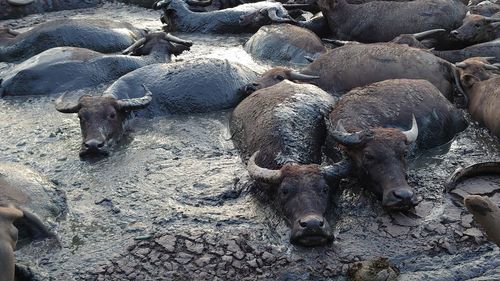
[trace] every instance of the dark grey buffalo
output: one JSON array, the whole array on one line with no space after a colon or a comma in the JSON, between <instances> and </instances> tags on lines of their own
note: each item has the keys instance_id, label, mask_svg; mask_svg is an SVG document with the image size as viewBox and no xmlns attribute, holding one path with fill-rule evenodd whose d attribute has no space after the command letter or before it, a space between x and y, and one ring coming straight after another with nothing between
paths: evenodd
<instances>
[{"instance_id":1,"label":"dark grey buffalo","mask_svg":"<svg viewBox=\"0 0 500 281\"><path fill-rule=\"evenodd\" d=\"M102 96L82 96L77 103L68 102L63 95L56 101L56 109L64 113L78 113L80 120L83 140L80 155L108 155L111 147L123 135L123 123L130 115L131 111L137 110L136 115L143 117L151 117L163 115L201 113L231 108L235 106L246 96L241 89L256 77L255 73L246 67L225 60L213 59L199 59L195 61L166 64L156 64L144 67L129 73L118 80L106 90Z\"/></svg>"},{"instance_id":2,"label":"dark grey buffalo","mask_svg":"<svg viewBox=\"0 0 500 281\"><path fill-rule=\"evenodd\" d=\"M500 38L495 40L483 43L473 45L462 49L456 50L451 50L441 51L433 50L432 53L437 56L452 63L460 62L473 57L491 57L493 62L500 62Z\"/></svg>"},{"instance_id":3,"label":"dark grey buffalo","mask_svg":"<svg viewBox=\"0 0 500 281\"><path fill-rule=\"evenodd\" d=\"M292 243L308 246L322 245L334 239L331 230L325 217L330 201L330 195L337 184L338 179L348 172L348 165L343 162L330 166L322 166L321 148L324 142L326 134L325 118L334 103L334 98L315 86L284 81L271 87L257 91L242 101L233 112L231 120L231 130L235 144L241 151L244 158L251 156L247 168L251 177L257 181L261 189L270 191L292 228L290 239Z\"/></svg>"},{"instance_id":4,"label":"dark grey buffalo","mask_svg":"<svg viewBox=\"0 0 500 281\"><path fill-rule=\"evenodd\" d=\"M155 63L170 62L171 55L179 55L193 44L163 32L149 34L135 43L129 50L134 53L142 56L116 55L107 55L86 49L71 47L60 47L47 50L25 61L17 66L4 77L0 83L0 96L15 95L44 95L96 86L103 83L115 80L129 72L144 66Z\"/></svg>"},{"instance_id":5,"label":"dark grey buffalo","mask_svg":"<svg viewBox=\"0 0 500 281\"><path fill-rule=\"evenodd\" d=\"M331 50L317 58L314 62L302 69L299 73L311 78L308 82L316 85L328 92L335 95L340 95L354 88L389 79L424 79L429 81L438 88L443 95L452 99L454 91L454 86L459 84L458 77L458 72L452 64L435 56L428 51L392 43L377 43L375 44L350 44ZM258 89L270 86L284 79L289 79L287 69L281 68L276 68L268 71L258 80L253 83L249 88Z\"/></svg>"},{"instance_id":6,"label":"dark grey buffalo","mask_svg":"<svg viewBox=\"0 0 500 281\"><path fill-rule=\"evenodd\" d=\"M305 64L310 63L306 57L315 58L327 51L320 38L308 29L303 28L289 24L274 24L261 27L258 32L253 35L246 43L244 47L247 52L260 59L269 60L279 63L288 63Z\"/></svg>"},{"instance_id":7,"label":"dark grey buffalo","mask_svg":"<svg viewBox=\"0 0 500 281\"><path fill-rule=\"evenodd\" d=\"M494 73L491 71L500 71L500 67L491 65L482 58L472 58L456 64L460 69L460 77L462 84L469 99L468 110L472 117L482 125L486 127L495 135L500 137L500 125L499 121L500 115L500 75Z\"/></svg>"},{"instance_id":8,"label":"dark grey buffalo","mask_svg":"<svg viewBox=\"0 0 500 281\"><path fill-rule=\"evenodd\" d=\"M412 143L416 143L416 148L425 149L445 144L454 138L456 134L462 131L468 126L461 112L457 109L441 94L437 88L426 80L387 80L362 87L354 89L343 96L333 109L330 115L329 138L333 143L340 144L342 150L351 158L355 172L359 180L381 198L383 206L389 209L407 209L417 204L416 194L406 181L406 162L405 157Z\"/></svg>"},{"instance_id":9,"label":"dark grey buffalo","mask_svg":"<svg viewBox=\"0 0 500 281\"><path fill-rule=\"evenodd\" d=\"M465 5L459 1L449 0L435 0L400 2L374 1L362 4L350 4L343 0L320 0L318 3L329 24L334 36L338 39L345 40L353 40L366 43L375 42L386 42L391 40L401 34L410 34L424 31L432 29L442 29L451 30L461 25L462 20L465 16L467 10Z\"/></svg>"},{"instance_id":10,"label":"dark grey buffalo","mask_svg":"<svg viewBox=\"0 0 500 281\"><path fill-rule=\"evenodd\" d=\"M487 17L479 15L470 14L463 20L463 24L458 28L450 32L451 36L460 41L464 42L468 44L474 44L486 42L494 40L500 37L500 17Z\"/></svg>"},{"instance_id":11,"label":"dark grey buffalo","mask_svg":"<svg viewBox=\"0 0 500 281\"><path fill-rule=\"evenodd\" d=\"M49 0L51 1L43 0L0 0L0 20L10 19L15 18L19 18L30 14L39 13L49 12L53 11L77 9L94 7L104 2L103 0Z\"/></svg>"},{"instance_id":12,"label":"dark grey buffalo","mask_svg":"<svg viewBox=\"0 0 500 281\"><path fill-rule=\"evenodd\" d=\"M495 1L483 1L481 2L476 4L468 7L470 12L473 14L476 14L488 17L492 16L498 13L500 16L500 2L495 3Z\"/></svg>"},{"instance_id":13,"label":"dark grey buffalo","mask_svg":"<svg viewBox=\"0 0 500 281\"><path fill-rule=\"evenodd\" d=\"M274 23L279 23L294 22L280 2L269 2L265 1L240 5L236 7L210 12L194 12L190 11L187 4L182 0L162 0L155 4L155 9L163 9L164 13L162 17L162 22L167 24L168 31L196 32L203 33L231 33L254 32L264 25Z\"/></svg>"},{"instance_id":14,"label":"dark grey buffalo","mask_svg":"<svg viewBox=\"0 0 500 281\"><path fill-rule=\"evenodd\" d=\"M60 19L40 24L28 31L11 38L0 37L0 62L11 62L25 59L40 53L45 50L56 47L65 46L77 47L89 49L99 52L106 53L118 52L126 48L132 44L137 40L145 36L146 31L135 27L128 23L99 19Z\"/></svg>"}]
</instances>

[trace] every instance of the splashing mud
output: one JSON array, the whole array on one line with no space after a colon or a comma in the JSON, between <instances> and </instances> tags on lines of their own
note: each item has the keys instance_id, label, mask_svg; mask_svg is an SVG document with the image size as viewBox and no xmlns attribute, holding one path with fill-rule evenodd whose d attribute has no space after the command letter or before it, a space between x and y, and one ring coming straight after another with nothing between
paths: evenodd
<instances>
[{"instance_id":1,"label":"splashing mud","mask_svg":"<svg viewBox=\"0 0 500 281\"><path fill-rule=\"evenodd\" d=\"M334 196L334 206L330 213L330 222L336 233L336 240L331 246L309 249L293 246L288 242L289 228L266 197L254 191L252 183L231 141L228 129L229 111L198 115L133 120L126 141L108 158L90 162L79 160L80 131L77 116L58 113L53 106L54 97L11 97L0 100L0 161L18 162L43 174L66 193L69 210L65 220L60 221L56 229L60 242L60 248L40 241L16 250L17 263L31 267L44 280L177 280L185 277L194 280L251 280L260 279L283 280L344 280L350 264L385 257L400 270L400 280L463 280L483 276L493 279L500 277L500 252L495 245L487 241L463 206L444 193L443 182L457 168L478 162L499 160L500 145L486 131L473 124L449 146L449 152L434 151L410 161L409 184L414 186L422 200L413 213L388 214L380 207L380 203L353 180L345 180ZM64 17L96 17L123 20L154 30L160 30L159 12L121 4L105 4L102 8L50 13L2 22L7 26L20 30L49 19ZM242 63L261 73L268 66L254 60L244 52L242 45L250 35L222 36L175 34L196 43L190 51L175 59L186 60L201 57L225 58ZM4 74L13 65L1 63L0 70Z\"/></svg>"}]
</instances>

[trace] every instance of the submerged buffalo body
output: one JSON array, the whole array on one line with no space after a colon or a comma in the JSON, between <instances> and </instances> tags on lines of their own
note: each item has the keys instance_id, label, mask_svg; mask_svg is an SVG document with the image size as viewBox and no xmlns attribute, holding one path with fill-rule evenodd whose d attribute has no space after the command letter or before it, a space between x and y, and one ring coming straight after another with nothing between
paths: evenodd
<instances>
[{"instance_id":1,"label":"submerged buffalo body","mask_svg":"<svg viewBox=\"0 0 500 281\"><path fill-rule=\"evenodd\" d=\"M432 29L442 29L451 30L460 26L462 21L467 11L466 6L459 1L449 0L434 0L399 2L377 1L356 5L347 3L346 0L320 0L318 3L329 24L332 31L335 37L342 40L353 40L366 43L377 42L387 42L401 34L410 34L424 31Z\"/></svg>"},{"instance_id":2,"label":"submerged buffalo body","mask_svg":"<svg viewBox=\"0 0 500 281\"><path fill-rule=\"evenodd\" d=\"M347 172L348 168L342 163L321 167L321 150L326 134L325 118L335 101L330 95L313 85L297 84L288 81L284 81L271 87L255 92L240 103L233 112L231 120L231 130L235 144L240 150L244 158L251 156L248 165L249 174L258 182L260 188L268 188L291 226L291 242L307 246L312 246L324 244L332 240L333 236L325 216L330 200L330 195L335 187L339 178Z\"/></svg>"},{"instance_id":3,"label":"submerged buffalo body","mask_svg":"<svg viewBox=\"0 0 500 281\"><path fill-rule=\"evenodd\" d=\"M0 61L9 62L21 60L28 58L51 48L63 46L79 47L89 49L103 53L109 53L121 51L131 45L140 38L145 36L146 32L144 30L138 29L127 23L107 20L93 19L60 19L41 24L26 32L9 39L3 38L0 42Z\"/></svg>"},{"instance_id":4,"label":"submerged buffalo body","mask_svg":"<svg viewBox=\"0 0 500 281\"><path fill-rule=\"evenodd\" d=\"M80 119L83 140L80 155L109 155L110 147L122 136L124 122L130 115L131 111L137 110L136 115L143 117L150 117L175 114L185 114L207 112L231 108L237 105L245 96L244 92L240 90L246 84L255 79L255 73L246 67L223 60L213 59L196 60L198 61L167 64L155 64L138 69L122 77L109 87L102 96L82 96L77 103L66 102L64 97L60 97L56 103L56 108L63 113L78 113Z\"/></svg>"},{"instance_id":5,"label":"submerged buffalo body","mask_svg":"<svg viewBox=\"0 0 500 281\"><path fill-rule=\"evenodd\" d=\"M15 281L15 261L14 252L17 242L18 231L13 222L23 217L23 212L11 205L4 206L0 205L0 272L2 272L2 281Z\"/></svg>"},{"instance_id":6,"label":"submerged buffalo body","mask_svg":"<svg viewBox=\"0 0 500 281\"><path fill-rule=\"evenodd\" d=\"M281 24L277 25L270 25L261 27L258 32L253 35L245 45L245 50L254 56L260 59L269 60L279 63L290 63L305 64L309 63L306 57L315 58L327 51L319 37L307 29L288 24Z\"/></svg>"},{"instance_id":7,"label":"submerged buffalo body","mask_svg":"<svg viewBox=\"0 0 500 281\"><path fill-rule=\"evenodd\" d=\"M177 55L188 49L191 43L160 32L150 34L144 39L135 44L135 51L143 57L124 55L107 55L86 49L70 47L60 47L47 50L25 61L13 69L7 76L3 77L0 83L0 96L13 95L44 95L96 86L102 83L117 79L127 73L146 65L170 61L171 54ZM184 45L173 44L166 40L183 43Z\"/></svg>"},{"instance_id":8,"label":"submerged buffalo body","mask_svg":"<svg viewBox=\"0 0 500 281\"><path fill-rule=\"evenodd\" d=\"M309 78L309 82L334 95L340 95L354 88L389 79L426 79L439 89L442 94L451 99L454 92L454 86L458 84L458 72L452 64L435 56L428 51L392 43L379 43L375 44L349 44L332 50L320 56L312 63L299 72ZM254 89L260 89L277 83L283 79L289 79L286 69L276 68L267 72L258 80L254 82Z\"/></svg>"},{"instance_id":9,"label":"submerged buffalo body","mask_svg":"<svg viewBox=\"0 0 500 281\"><path fill-rule=\"evenodd\" d=\"M415 193L406 181L406 164L405 155L412 143L416 142L416 147L423 149L439 146L452 140L457 133L463 131L468 124L459 110L455 109L449 101L441 94L437 88L427 81L419 80L396 79L383 81L366 86L354 89L342 97L330 113L329 143L328 147L332 148L334 144L340 144L342 148L353 161L353 168L361 181L382 199L383 206L390 209L406 209L418 203ZM412 126L412 115L415 119Z\"/></svg>"},{"instance_id":10,"label":"submerged buffalo body","mask_svg":"<svg viewBox=\"0 0 500 281\"><path fill-rule=\"evenodd\" d=\"M495 135L500 137L500 109L500 75L489 72L492 70L498 72L500 68L489 64L484 59L472 58L456 64L460 69L460 78L463 86L468 96L469 100L468 110L473 118L486 127Z\"/></svg>"},{"instance_id":11,"label":"submerged buffalo body","mask_svg":"<svg viewBox=\"0 0 500 281\"><path fill-rule=\"evenodd\" d=\"M190 11L186 3L182 0L164 0L159 2L154 6L158 9L164 9L164 15L161 20L166 24L169 31L195 32L206 33L230 33L253 32L257 31L260 27L266 24L292 22L294 21L288 14L286 10L281 3L264 1L255 3L245 4L232 8L209 12L194 12Z\"/></svg>"},{"instance_id":12,"label":"submerged buffalo body","mask_svg":"<svg viewBox=\"0 0 500 281\"><path fill-rule=\"evenodd\" d=\"M53 0L49 1L43 0L0 0L0 20L19 18L31 14L48 12L55 11L77 9L94 7L104 2L103 0Z\"/></svg>"}]
</instances>

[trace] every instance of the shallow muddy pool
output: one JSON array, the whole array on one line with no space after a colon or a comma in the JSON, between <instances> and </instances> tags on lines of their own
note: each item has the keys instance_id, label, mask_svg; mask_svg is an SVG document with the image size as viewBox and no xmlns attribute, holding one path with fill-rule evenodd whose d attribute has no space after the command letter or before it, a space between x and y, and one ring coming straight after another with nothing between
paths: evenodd
<instances>
[{"instance_id":1,"label":"shallow muddy pool","mask_svg":"<svg viewBox=\"0 0 500 281\"><path fill-rule=\"evenodd\" d=\"M76 115L58 113L54 108L53 101L56 97L0 98L0 161L18 162L40 172L66 193L69 212L55 226L60 243L36 242L16 250L17 263L31 267L42 280L179 280L189 278L193 280L344 280L349 264L385 256L401 271L401 280L466 280L483 276L487 280L500 280L500 252L494 244L487 242L463 206L444 193L443 183L455 169L478 162L500 160L498 141L474 123L452 143L448 152L437 149L410 161L409 180L422 200L414 212L402 214L387 214L377 200L353 181L345 180L341 189L335 192L329 217L336 236L335 243L325 247L310 249L293 246L288 242L289 228L265 196L256 191L232 142L228 126L230 111L193 115L133 120L126 140L110 157L96 161L82 161L77 157L81 140L79 124ZM1 22L15 29L24 29L49 19L64 17L101 17L122 20L153 30L160 30L159 12L121 4L107 4L102 7L88 10L56 12ZM202 57L224 58L242 63L260 73L270 65L254 60L241 47L250 35L232 36L218 36L175 34L194 42L192 49L173 60L187 60ZM8 71L12 64L0 64L0 75Z\"/></svg>"}]
</instances>

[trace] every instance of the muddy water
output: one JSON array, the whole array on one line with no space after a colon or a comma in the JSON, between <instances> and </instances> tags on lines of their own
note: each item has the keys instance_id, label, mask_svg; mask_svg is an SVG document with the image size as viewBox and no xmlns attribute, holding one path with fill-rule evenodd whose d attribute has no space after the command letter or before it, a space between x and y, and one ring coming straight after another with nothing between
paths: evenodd
<instances>
[{"instance_id":1,"label":"muddy water","mask_svg":"<svg viewBox=\"0 0 500 281\"><path fill-rule=\"evenodd\" d=\"M379 257L386 257L401 270L402 280L464 280L487 275L492 280L500 279L500 254L498 248L486 240L463 206L444 193L443 182L457 168L478 162L500 160L498 141L474 124L459 136L449 147L449 152L437 149L410 161L409 180L423 200L414 212L405 214L387 214L376 199L358 186L354 180L346 180L335 193L329 221L335 229L336 240L332 245L315 249L296 248L288 242L289 229L266 196L255 190L230 139L228 128L229 111L199 115L168 117L132 121L127 140L108 158L93 162L79 160L80 131L77 116L57 113L53 106L54 97L14 98L0 99L0 161L19 162L43 174L66 192L69 212L56 228L60 240L58 248L39 241L16 251L19 264L30 266L44 280L177 280L181 279L206 280L262 279L275 280L343 280L350 264ZM155 30L160 29L159 12L118 4L107 4L100 8L77 11L56 12L3 22L14 28L26 28L49 19L64 17L103 17L124 20ZM191 51L175 59L184 60L200 57L217 57L237 61L260 71L269 66L253 60L241 47L249 35L227 37L175 34L196 42ZM0 69L4 74L12 66L3 63Z\"/></svg>"}]
</instances>

